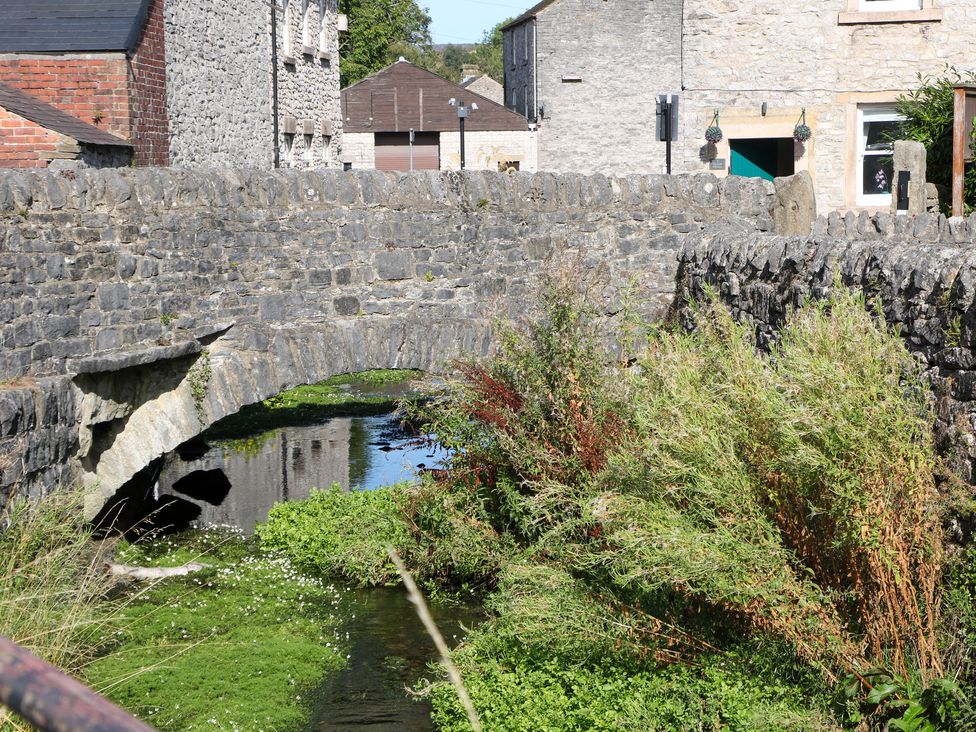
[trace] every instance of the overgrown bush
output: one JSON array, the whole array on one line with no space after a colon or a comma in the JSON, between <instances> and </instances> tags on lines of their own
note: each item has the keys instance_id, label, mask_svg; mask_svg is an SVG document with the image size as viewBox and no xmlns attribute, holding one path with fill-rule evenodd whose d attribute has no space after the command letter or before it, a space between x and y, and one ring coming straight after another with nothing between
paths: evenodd
<instances>
[{"instance_id":1,"label":"overgrown bush","mask_svg":"<svg viewBox=\"0 0 976 732\"><path fill-rule=\"evenodd\" d=\"M946 191L952 191L952 137L954 106L953 87L959 85L976 85L976 73L968 72L964 75L953 67L947 65L942 76L936 77L925 75L918 75L919 88L899 98L896 106L898 113L906 118L899 128L898 138L920 142L925 146L927 154L927 180L940 186ZM976 205L976 166L966 165L964 181L964 203L967 215Z\"/></svg>"},{"instance_id":2,"label":"overgrown bush","mask_svg":"<svg viewBox=\"0 0 976 732\"><path fill-rule=\"evenodd\" d=\"M722 648L739 636L783 642L828 681L886 666L898 678L918 677L925 686L945 675L937 634L942 545L927 401L913 361L898 338L873 320L860 297L839 291L831 302L804 307L788 322L771 354L759 355L748 326L737 325L719 305L701 310L695 334L657 333L635 365L623 363L607 345L594 309L569 288L551 288L544 296L544 315L523 331L505 330L498 356L487 364L464 365L449 398L436 403L431 419L433 430L454 452L445 481L466 488L499 532L509 534L530 566L503 569L496 625L526 647L587 663L604 654L626 663L694 662L707 647Z\"/></svg>"}]
</instances>

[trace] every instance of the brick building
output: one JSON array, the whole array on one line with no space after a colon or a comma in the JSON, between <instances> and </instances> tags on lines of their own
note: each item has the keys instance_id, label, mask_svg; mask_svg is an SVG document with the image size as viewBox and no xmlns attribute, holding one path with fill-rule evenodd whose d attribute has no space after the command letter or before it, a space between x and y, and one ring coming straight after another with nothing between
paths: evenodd
<instances>
[{"instance_id":1,"label":"brick building","mask_svg":"<svg viewBox=\"0 0 976 732\"><path fill-rule=\"evenodd\" d=\"M656 0L652 4L621 0L543 0L503 29L506 105L539 124L539 168L588 172L661 172L666 148L656 137L655 98L659 93L679 95L679 129L673 152L673 170L765 177L809 170L814 179L821 209L886 209L890 200L890 152L884 140L896 120L894 101L918 86L918 74L940 76L947 62L962 71L975 69L970 32L976 22L976 0L836 0L805 6L765 0L728 4L698 0ZM703 134L717 114L724 137L716 146L707 145ZM805 144L793 140L793 129L804 119L814 134Z\"/></svg>"},{"instance_id":2,"label":"brick building","mask_svg":"<svg viewBox=\"0 0 976 732\"><path fill-rule=\"evenodd\" d=\"M0 83L0 167L12 168L23 167L76 167L77 162L86 167L98 167L128 165L132 158L132 147L130 143L41 101L35 97L5 84Z\"/></svg>"},{"instance_id":3,"label":"brick building","mask_svg":"<svg viewBox=\"0 0 976 732\"><path fill-rule=\"evenodd\" d=\"M458 105L477 106L465 120L465 168L472 169L536 171L535 135L525 118L486 98L402 59L342 91L342 110L344 130L343 160L349 167L399 171L459 169L461 160Z\"/></svg>"},{"instance_id":4,"label":"brick building","mask_svg":"<svg viewBox=\"0 0 976 732\"><path fill-rule=\"evenodd\" d=\"M338 14L334 0L284 0L277 6L261 0L27 0L4 0L0 22L0 81L95 127L132 143L135 165L208 165L324 167L337 165L341 133L338 74ZM109 161L114 158L88 157L77 162ZM0 137L0 150L10 144L8 134ZM34 157L34 165L46 166L45 157Z\"/></svg>"},{"instance_id":5,"label":"brick building","mask_svg":"<svg viewBox=\"0 0 976 732\"><path fill-rule=\"evenodd\" d=\"M136 165L165 165L169 162L166 102L165 50L161 0L11 0L4 0L0 25L0 82L29 94L85 122L132 143ZM0 146L7 144L0 137Z\"/></svg>"}]
</instances>

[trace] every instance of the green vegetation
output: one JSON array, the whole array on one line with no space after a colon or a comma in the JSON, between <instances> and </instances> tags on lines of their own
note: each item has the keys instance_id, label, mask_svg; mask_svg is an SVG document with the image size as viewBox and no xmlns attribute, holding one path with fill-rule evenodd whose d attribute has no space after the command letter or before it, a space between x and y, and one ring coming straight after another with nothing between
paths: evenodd
<instances>
[{"instance_id":1,"label":"green vegetation","mask_svg":"<svg viewBox=\"0 0 976 732\"><path fill-rule=\"evenodd\" d=\"M629 321L620 336L633 360L610 350L598 310L569 285L551 285L527 327L500 326L499 353L487 363L457 363L458 378L418 412L452 456L445 470L417 487L405 487L372 501L354 525L294 504L272 519L264 533L297 559L329 571L362 576L382 555L335 560L336 555L378 552L381 535L429 586L481 588L494 615L455 654L488 729L869 729L963 730L967 714L964 652L940 615L944 553L941 525L953 507L938 494L926 388L902 342L867 313L863 299L839 289L831 301L807 305L790 318L768 356L758 353L750 328L738 324L717 304L699 308L695 333L674 333ZM452 689L442 681L432 689L437 723L446 730L468 729ZM948 597L961 606L973 595L966 569ZM394 503L406 531L395 528ZM373 574L388 582L389 569Z\"/></svg>"},{"instance_id":2,"label":"green vegetation","mask_svg":"<svg viewBox=\"0 0 976 732\"><path fill-rule=\"evenodd\" d=\"M296 387L261 402L244 407L241 411L216 423L205 433L208 438L235 438L242 434L252 435L280 427L321 422L325 413L329 416L353 416L382 414L390 411L403 388L387 389L383 387L401 387L422 377L422 372L414 370L380 369L354 374L342 374L316 384Z\"/></svg>"},{"instance_id":3,"label":"green vegetation","mask_svg":"<svg viewBox=\"0 0 976 732\"><path fill-rule=\"evenodd\" d=\"M259 551L253 542L212 530L134 545L119 542L117 560L139 566L177 566L192 560L209 564L207 569L182 577L173 577L134 589L127 599L123 623L109 652L85 668L84 678L94 688L161 730L279 730L300 728L309 715L306 692L328 672L343 667L346 659L337 632L342 617L340 592L317 579L297 572L287 560L273 553Z\"/></svg>"},{"instance_id":4,"label":"green vegetation","mask_svg":"<svg viewBox=\"0 0 976 732\"><path fill-rule=\"evenodd\" d=\"M976 85L976 73L968 72L963 76L954 67L947 65L941 77L918 75L919 88L898 100L897 111L906 118L900 126L898 138L919 141L925 146L927 154L926 180L940 186L944 194L951 191L952 165L952 135L954 108L953 87L957 85ZM976 166L967 163L964 180L964 206L966 216L976 207ZM949 202L942 200L943 208L948 212Z\"/></svg>"},{"instance_id":5,"label":"green vegetation","mask_svg":"<svg viewBox=\"0 0 976 732\"><path fill-rule=\"evenodd\" d=\"M277 504L271 511L267 522L258 527L257 534L263 546L284 551L290 559L303 568L314 569L326 576L340 576L362 585L392 584L398 575L384 550L386 546L402 547L406 543L407 533L394 493L397 489L342 492L337 485L326 491L313 491L307 501Z\"/></svg>"},{"instance_id":6,"label":"green vegetation","mask_svg":"<svg viewBox=\"0 0 976 732\"><path fill-rule=\"evenodd\" d=\"M83 494L74 491L50 496L33 507L21 499L12 501L1 520L9 525L0 533L0 633L53 664L73 674L79 674L99 650L104 638L110 635L116 607L114 603L101 601L112 580L105 575L97 545L90 541L90 530L82 518ZM11 717L4 719L0 714L0 730L27 730L27 726Z\"/></svg>"}]
</instances>

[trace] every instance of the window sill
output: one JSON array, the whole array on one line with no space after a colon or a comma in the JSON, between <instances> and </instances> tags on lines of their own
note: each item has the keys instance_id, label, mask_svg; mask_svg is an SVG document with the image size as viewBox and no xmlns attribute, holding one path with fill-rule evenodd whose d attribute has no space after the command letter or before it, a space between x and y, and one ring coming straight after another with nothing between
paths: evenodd
<instances>
[{"instance_id":1,"label":"window sill","mask_svg":"<svg viewBox=\"0 0 976 732\"><path fill-rule=\"evenodd\" d=\"M297 65L297 58L293 56L289 55L285 55L281 56L283 65L289 65L293 66Z\"/></svg>"},{"instance_id":2,"label":"window sill","mask_svg":"<svg viewBox=\"0 0 976 732\"><path fill-rule=\"evenodd\" d=\"M841 12L838 16L838 25L901 23L940 22L943 18L943 10L939 8L924 8L919 10L905 11L879 12L862 11L858 12Z\"/></svg>"},{"instance_id":3,"label":"window sill","mask_svg":"<svg viewBox=\"0 0 976 732\"><path fill-rule=\"evenodd\" d=\"M322 51L318 51L315 56L319 60L325 62L331 62L331 57L329 53Z\"/></svg>"},{"instance_id":4,"label":"window sill","mask_svg":"<svg viewBox=\"0 0 976 732\"><path fill-rule=\"evenodd\" d=\"M303 56L309 57L313 57L316 51L314 47L310 46L303 45L301 50Z\"/></svg>"}]
</instances>

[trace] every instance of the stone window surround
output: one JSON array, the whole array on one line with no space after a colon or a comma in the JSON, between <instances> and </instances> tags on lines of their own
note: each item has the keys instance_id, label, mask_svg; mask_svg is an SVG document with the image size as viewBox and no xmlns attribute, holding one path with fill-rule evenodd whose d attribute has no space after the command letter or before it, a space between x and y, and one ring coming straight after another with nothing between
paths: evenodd
<instances>
[{"instance_id":1,"label":"stone window surround","mask_svg":"<svg viewBox=\"0 0 976 732\"><path fill-rule=\"evenodd\" d=\"M943 9L935 6L935 0L921 0L920 7L916 10L876 11L861 10L862 0L847 0L848 4L847 11L838 14L838 25L861 24L940 22L943 18Z\"/></svg>"},{"instance_id":2,"label":"stone window surround","mask_svg":"<svg viewBox=\"0 0 976 732\"><path fill-rule=\"evenodd\" d=\"M724 177L730 174L731 156L729 140L735 139L792 138L796 124L800 119L802 112L800 107L788 107L769 111L766 116L750 110L729 108L720 110L721 127L723 132L723 138L715 147L715 157L726 160L725 168L721 170L707 170L718 177ZM806 108L806 122L815 135L805 143L794 142L794 172L808 171L815 182L816 172L812 163L815 146L817 126L816 111Z\"/></svg>"},{"instance_id":3,"label":"stone window surround","mask_svg":"<svg viewBox=\"0 0 976 732\"><path fill-rule=\"evenodd\" d=\"M845 177L844 194L845 206L851 210L865 210L871 213L889 210L890 206L867 206L859 205L857 191L860 131L858 121L858 107L869 104L882 105L894 105L900 96L909 92L892 91L874 92L846 92L838 95L837 102L844 107L846 136L845 147Z\"/></svg>"}]
</instances>

